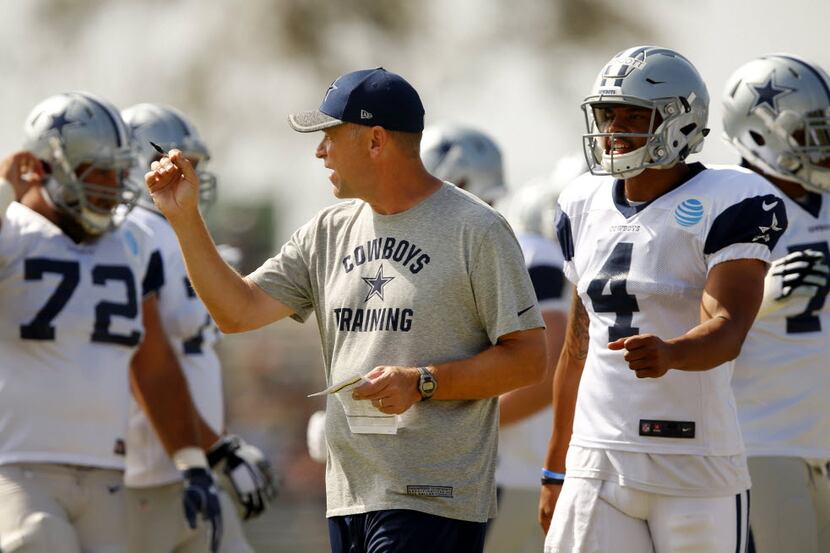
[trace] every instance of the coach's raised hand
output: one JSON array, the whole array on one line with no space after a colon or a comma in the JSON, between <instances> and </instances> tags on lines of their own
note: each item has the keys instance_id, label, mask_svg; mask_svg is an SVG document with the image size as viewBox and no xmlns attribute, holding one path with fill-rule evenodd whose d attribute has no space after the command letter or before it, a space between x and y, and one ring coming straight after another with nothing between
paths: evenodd
<instances>
[{"instance_id":1,"label":"coach's raised hand","mask_svg":"<svg viewBox=\"0 0 830 553\"><path fill-rule=\"evenodd\" d=\"M199 199L199 178L191 163L179 149L173 149L162 159L151 164L151 171L145 174L145 182L156 205L169 221L173 224L180 219L199 215L198 203Z\"/></svg>"}]
</instances>

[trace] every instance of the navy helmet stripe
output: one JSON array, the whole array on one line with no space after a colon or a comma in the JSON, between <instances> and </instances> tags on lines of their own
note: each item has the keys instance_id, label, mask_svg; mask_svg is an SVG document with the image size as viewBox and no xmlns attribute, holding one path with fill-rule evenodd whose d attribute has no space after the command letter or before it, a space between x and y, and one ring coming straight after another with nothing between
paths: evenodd
<instances>
[{"instance_id":1,"label":"navy helmet stripe","mask_svg":"<svg viewBox=\"0 0 830 553\"><path fill-rule=\"evenodd\" d=\"M105 112L113 126L115 133L118 148L124 146L126 137L122 136L122 129L123 125L119 126L115 118L108 107L90 95L82 95L86 98L97 105Z\"/></svg>"},{"instance_id":2,"label":"navy helmet stripe","mask_svg":"<svg viewBox=\"0 0 830 553\"><path fill-rule=\"evenodd\" d=\"M828 98L828 102L830 102L830 86L827 82L824 76L819 72L811 65L803 60L799 59L795 57L783 55L776 56L777 57L788 60L793 61L799 64L804 67L816 77L821 84Z\"/></svg>"},{"instance_id":3,"label":"navy helmet stripe","mask_svg":"<svg viewBox=\"0 0 830 553\"><path fill-rule=\"evenodd\" d=\"M609 78L614 78L614 86L619 87L623 85L624 78L629 74L630 64L622 63L617 66L616 71L612 74L610 70L605 72L604 77ZM627 50L619 54L618 58L644 58L645 52L650 48L646 46ZM605 81L601 84L605 85Z\"/></svg>"}]
</instances>

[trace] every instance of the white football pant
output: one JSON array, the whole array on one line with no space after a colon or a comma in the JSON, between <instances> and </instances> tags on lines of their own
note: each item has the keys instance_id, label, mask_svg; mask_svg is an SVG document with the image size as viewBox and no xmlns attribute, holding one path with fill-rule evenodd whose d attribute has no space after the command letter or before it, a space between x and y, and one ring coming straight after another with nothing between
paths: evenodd
<instances>
[{"instance_id":1,"label":"white football pant","mask_svg":"<svg viewBox=\"0 0 830 553\"><path fill-rule=\"evenodd\" d=\"M129 535L129 553L209 553L209 523L197 516L197 529L191 529L187 524L182 505L182 482L177 482L167 485L144 488L126 488ZM219 553L254 553L244 535L239 517L232 501L225 491L219 488L219 495L222 513L223 533Z\"/></svg>"},{"instance_id":2,"label":"white football pant","mask_svg":"<svg viewBox=\"0 0 830 553\"><path fill-rule=\"evenodd\" d=\"M748 462L752 483L752 507L750 513L750 524L756 553L767 553L791 551L802 553L830 553L830 482L827 477L826 460L810 462L797 457L749 457Z\"/></svg>"},{"instance_id":3,"label":"white football pant","mask_svg":"<svg viewBox=\"0 0 830 553\"><path fill-rule=\"evenodd\" d=\"M748 536L747 527L748 492L726 497L685 497L656 494L621 486L614 482L572 477L566 479L555 509L551 525L545 541L544 553L745 553Z\"/></svg>"},{"instance_id":4,"label":"white football pant","mask_svg":"<svg viewBox=\"0 0 830 553\"><path fill-rule=\"evenodd\" d=\"M126 553L126 522L122 471L56 464L21 464L0 465L0 550L4 553Z\"/></svg>"}]
</instances>

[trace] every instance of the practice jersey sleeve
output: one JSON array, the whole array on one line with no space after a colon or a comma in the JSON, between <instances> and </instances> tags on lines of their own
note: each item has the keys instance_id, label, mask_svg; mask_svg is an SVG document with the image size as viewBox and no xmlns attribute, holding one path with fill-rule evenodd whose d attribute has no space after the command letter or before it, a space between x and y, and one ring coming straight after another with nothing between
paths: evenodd
<instances>
[{"instance_id":1,"label":"practice jersey sleeve","mask_svg":"<svg viewBox=\"0 0 830 553\"><path fill-rule=\"evenodd\" d=\"M524 263L520 247L508 224L501 218L497 218L489 227L479 246L471 268L471 279L479 316L485 327L491 343L495 344L501 336L512 332L534 328L544 327L532 284Z\"/></svg>"},{"instance_id":2,"label":"practice jersey sleeve","mask_svg":"<svg viewBox=\"0 0 830 553\"><path fill-rule=\"evenodd\" d=\"M563 272L563 259L559 248L554 241L540 235L531 233L519 233L517 236L540 309L544 311L553 310L567 312L570 289L570 285Z\"/></svg>"},{"instance_id":3,"label":"practice jersey sleeve","mask_svg":"<svg viewBox=\"0 0 830 553\"><path fill-rule=\"evenodd\" d=\"M268 294L294 311L292 318L303 323L314 310L310 262L312 238L319 216L296 231L283 246L278 254L267 260L248 277Z\"/></svg>"},{"instance_id":4,"label":"practice jersey sleeve","mask_svg":"<svg viewBox=\"0 0 830 553\"><path fill-rule=\"evenodd\" d=\"M746 258L770 259L770 253L775 247L787 227L788 220L785 203L777 195L758 190L755 195L738 200L721 211L714 219L706 234L703 251L709 271L717 264L725 261Z\"/></svg>"},{"instance_id":5,"label":"practice jersey sleeve","mask_svg":"<svg viewBox=\"0 0 830 553\"><path fill-rule=\"evenodd\" d=\"M574 251L574 242L573 231L570 217L558 203L556 213L556 238L563 257L563 267L564 275L573 283L578 282L578 274L573 263Z\"/></svg>"},{"instance_id":6,"label":"practice jersey sleeve","mask_svg":"<svg viewBox=\"0 0 830 553\"><path fill-rule=\"evenodd\" d=\"M158 292L165 283L164 265L162 261L161 251L157 250L153 250L150 255L146 271L142 280L142 293L144 298Z\"/></svg>"}]
</instances>

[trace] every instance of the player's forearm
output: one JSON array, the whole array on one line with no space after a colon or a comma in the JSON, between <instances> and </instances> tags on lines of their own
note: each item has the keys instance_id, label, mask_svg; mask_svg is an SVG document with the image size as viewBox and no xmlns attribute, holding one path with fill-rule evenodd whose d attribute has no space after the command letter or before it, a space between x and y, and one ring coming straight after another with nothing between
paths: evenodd
<instances>
[{"instance_id":1,"label":"player's forearm","mask_svg":"<svg viewBox=\"0 0 830 553\"><path fill-rule=\"evenodd\" d=\"M681 336L667 341L672 347L672 356L670 366L675 369L689 371L702 371L711 369L736 358L739 354L747 332L745 325L721 316L717 316L702 323Z\"/></svg>"},{"instance_id":2,"label":"player's forearm","mask_svg":"<svg viewBox=\"0 0 830 553\"><path fill-rule=\"evenodd\" d=\"M208 439L202 438L199 429L198 415L191 399L186 380L177 365L170 365L168 357L161 352L152 352L151 348L141 347L133 359L130 372L131 386L134 396L152 424L166 451L171 454L186 447L194 447L203 448Z\"/></svg>"},{"instance_id":3,"label":"player's forearm","mask_svg":"<svg viewBox=\"0 0 830 553\"><path fill-rule=\"evenodd\" d=\"M245 280L222 259L202 218L194 217L189 219L177 221L173 226L178 238L190 281L200 299L204 303L218 327L225 333L238 332L251 329L244 322L245 313L252 311L245 307L251 302L251 290Z\"/></svg>"},{"instance_id":4,"label":"player's forearm","mask_svg":"<svg viewBox=\"0 0 830 553\"><path fill-rule=\"evenodd\" d=\"M570 313L567 324L564 343L554 374L552 396L554 415L553 425L544 467L557 472L564 472L566 456L572 433L573 423L578 391L588 352L589 338L589 321L587 313L578 295L574 289Z\"/></svg>"},{"instance_id":5,"label":"player's forearm","mask_svg":"<svg viewBox=\"0 0 830 553\"><path fill-rule=\"evenodd\" d=\"M184 448L193 447L204 449L213 444L218 437L201 418L191 397L189 387L173 350L166 338L159 314L156 296L149 296L143 303L143 319L145 335L130 364L130 383L133 395L148 417L166 450L171 454Z\"/></svg>"},{"instance_id":6,"label":"player's forearm","mask_svg":"<svg viewBox=\"0 0 830 553\"><path fill-rule=\"evenodd\" d=\"M557 472L565 472L565 460L572 433L577 394L584 366L584 359L575 358L564 351L554 377L552 398L553 404L553 425L544 467Z\"/></svg>"},{"instance_id":7,"label":"player's forearm","mask_svg":"<svg viewBox=\"0 0 830 553\"><path fill-rule=\"evenodd\" d=\"M667 341L671 346L670 367L678 370L698 371L711 369L734 359L739 355L744 341L755 319L763 296L766 265L761 261L752 259L746 260L741 259L719 264L711 270L701 300L701 323L683 335Z\"/></svg>"},{"instance_id":8,"label":"player's forearm","mask_svg":"<svg viewBox=\"0 0 830 553\"><path fill-rule=\"evenodd\" d=\"M514 390L499 397L500 426L505 427L525 419L533 415L551 404L551 379L544 378L541 382Z\"/></svg>"},{"instance_id":9,"label":"player's forearm","mask_svg":"<svg viewBox=\"0 0 830 553\"><path fill-rule=\"evenodd\" d=\"M474 356L466 359L433 365L431 369L438 383L434 399L443 400L470 400L487 398L497 396L518 388L536 383L543 377L546 359L546 348L543 328L514 332L502 337L497 344Z\"/></svg>"},{"instance_id":10,"label":"player's forearm","mask_svg":"<svg viewBox=\"0 0 830 553\"><path fill-rule=\"evenodd\" d=\"M545 373L541 382L511 391L499 397L500 419L500 426L504 427L525 419L550 406L551 402L552 384L557 362L560 355L563 342L566 323L566 315L560 311L548 310L542 313L546 325L545 334L547 352Z\"/></svg>"}]
</instances>

